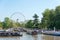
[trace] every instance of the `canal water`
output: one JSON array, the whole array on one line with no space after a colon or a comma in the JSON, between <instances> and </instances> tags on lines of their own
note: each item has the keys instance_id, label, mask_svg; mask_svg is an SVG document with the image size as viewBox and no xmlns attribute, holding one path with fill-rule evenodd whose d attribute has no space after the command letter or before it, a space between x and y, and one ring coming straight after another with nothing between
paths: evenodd
<instances>
[{"instance_id":1,"label":"canal water","mask_svg":"<svg viewBox=\"0 0 60 40\"><path fill-rule=\"evenodd\" d=\"M36 35L29 35L25 33L24 32L22 37L17 37L19 36L15 37L0 37L0 40L60 40L60 36L52 36L40 34Z\"/></svg>"}]
</instances>

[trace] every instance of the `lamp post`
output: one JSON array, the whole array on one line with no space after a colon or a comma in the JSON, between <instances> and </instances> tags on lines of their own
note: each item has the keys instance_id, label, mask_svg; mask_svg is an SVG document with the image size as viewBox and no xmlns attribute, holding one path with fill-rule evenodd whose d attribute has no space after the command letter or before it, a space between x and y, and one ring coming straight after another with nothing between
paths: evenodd
<instances>
[{"instance_id":1,"label":"lamp post","mask_svg":"<svg viewBox=\"0 0 60 40\"><path fill-rule=\"evenodd\" d=\"M54 33L55 31L55 26L54 28Z\"/></svg>"}]
</instances>

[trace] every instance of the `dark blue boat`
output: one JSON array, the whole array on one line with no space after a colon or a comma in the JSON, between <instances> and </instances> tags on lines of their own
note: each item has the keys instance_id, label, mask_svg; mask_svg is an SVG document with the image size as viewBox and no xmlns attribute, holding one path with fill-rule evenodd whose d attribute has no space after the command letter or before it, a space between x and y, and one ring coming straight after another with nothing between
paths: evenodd
<instances>
[{"instance_id":1,"label":"dark blue boat","mask_svg":"<svg viewBox=\"0 0 60 40\"><path fill-rule=\"evenodd\" d=\"M49 35L56 36L60 36L60 31L44 31L46 32L42 32L42 34Z\"/></svg>"}]
</instances>

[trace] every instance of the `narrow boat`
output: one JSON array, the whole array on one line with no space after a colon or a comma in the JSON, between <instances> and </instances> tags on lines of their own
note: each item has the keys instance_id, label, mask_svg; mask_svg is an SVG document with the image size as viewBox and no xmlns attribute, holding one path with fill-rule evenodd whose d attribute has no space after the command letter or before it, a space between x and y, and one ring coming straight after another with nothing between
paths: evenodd
<instances>
[{"instance_id":1,"label":"narrow boat","mask_svg":"<svg viewBox=\"0 0 60 40\"><path fill-rule=\"evenodd\" d=\"M46 32L42 32L42 34L48 35L59 36L60 36L60 31L44 31Z\"/></svg>"},{"instance_id":2,"label":"narrow boat","mask_svg":"<svg viewBox=\"0 0 60 40\"><path fill-rule=\"evenodd\" d=\"M37 31L27 31L27 34L32 35L37 35Z\"/></svg>"}]
</instances>

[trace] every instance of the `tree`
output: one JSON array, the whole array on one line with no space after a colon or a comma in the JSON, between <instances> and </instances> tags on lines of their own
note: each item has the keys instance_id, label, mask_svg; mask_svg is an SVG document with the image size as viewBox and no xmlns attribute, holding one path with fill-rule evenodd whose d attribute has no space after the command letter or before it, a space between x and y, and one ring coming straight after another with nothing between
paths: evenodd
<instances>
[{"instance_id":1,"label":"tree","mask_svg":"<svg viewBox=\"0 0 60 40\"><path fill-rule=\"evenodd\" d=\"M33 21L32 20L28 20L28 21L25 25L26 28L32 28L33 24Z\"/></svg>"},{"instance_id":2,"label":"tree","mask_svg":"<svg viewBox=\"0 0 60 40\"><path fill-rule=\"evenodd\" d=\"M55 11L53 9L51 10L50 11L48 23L49 23L48 26L49 24L48 29L54 29L55 25Z\"/></svg>"},{"instance_id":3,"label":"tree","mask_svg":"<svg viewBox=\"0 0 60 40\"><path fill-rule=\"evenodd\" d=\"M56 29L60 29L60 6L57 6L55 10L55 15L56 13L55 18L55 27Z\"/></svg>"},{"instance_id":4,"label":"tree","mask_svg":"<svg viewBox=\"0 0 60 40\"><path fill-rule=\"evenodd\" d=\"M1 21L0 24L0 29L2 29L3 25Z\"/></svg>"},{"instance_id":5,"label":"tree","mask_svg":"<svg viewBox=\"0 0 60 40\"><path fill-rule=\"evenodd\" d=\"M5 29L10 28L10 20L7 16L4 20L3 25L3 29L5 28L7 28Z\"/></svg>"},{"instance_id":6,"label":"tree","mask_svg":"<svg viewBox=\"0 0 60 40\"><path fill-rule=\"evenodd\" d=\"M51 10L47 9L43 12L43 17L41 21L41 28L47 28L49 23L48 24L49 20L48 22L49 18L50 11Z\"/></svg>"},{"instance_id":7,"label":"tree","mask_svg":"<svg viewBox=\"0 0 60 40\"><path fill-rule=\"evenodd\" d=\"M42 27L40 28L44 28L45 30L45 28L48 29L53 29L55 24L54 23L55 12L52 8L52 10L46 9L43 13L43 17L41 21L41 25Z\"/></svg>"},{"instance_id":8,"label":"tree","mask_svg":"<svg viewBox=\"0 0 60 40\"><path fill-rule=\"evenodd\" d=\"M46 9L43 13L43 17L40 24L41 24L42 28L54 29L55 26L56 30L59 30L60 28L60 6L58 6L54 9L56 10L52 10Z\"/></svg>"},{"instance_id":9,"label":"tree","mask_svg":"<svg viewBox=\"0 0 60 40\"><path fill-rule=\"evenodd\" d=\"M38 28L39 24L38 16L39 17L37 14L34 14L33 19L34 17L33 24L33 28Z\"/></svg>"}]
</instances>

